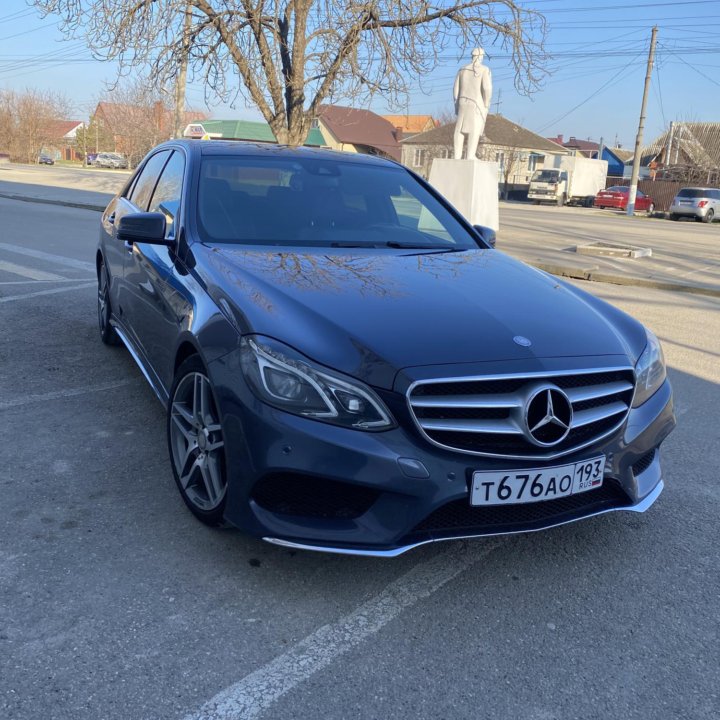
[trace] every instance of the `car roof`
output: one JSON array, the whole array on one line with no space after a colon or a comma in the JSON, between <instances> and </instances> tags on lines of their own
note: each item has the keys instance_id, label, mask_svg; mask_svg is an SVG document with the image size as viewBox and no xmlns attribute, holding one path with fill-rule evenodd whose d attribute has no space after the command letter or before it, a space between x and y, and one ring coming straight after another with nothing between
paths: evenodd
<instances>
[{"instance_id":1,"label":"car roof","mask_svg":"<svg viewBox=\"0 0 720 720\"><path fill-rule=\"evenodd\" d=\"M344 152L335 150L306 147L295 147L266 143L261 143L232 140L216 140L179 139L169 141L157 147L183 145L190 151L199 152L203 156L239 156L312 158L393 167L397 167L398 163L392 160L365 154Z\"/></svg>"},{"instance_id":2,"label":"car roof","mask_svg":"<svg viewBox=\"0 0 720 720\"><path fill-rule=\"evenodd\" d=\"M718 188L706 187L708 186L702 187L693 187L687 186L689 187L684 187L680 189L683 190L693 190L700 191L711 190L715 190Z\"/></svg>"}]
</instances>

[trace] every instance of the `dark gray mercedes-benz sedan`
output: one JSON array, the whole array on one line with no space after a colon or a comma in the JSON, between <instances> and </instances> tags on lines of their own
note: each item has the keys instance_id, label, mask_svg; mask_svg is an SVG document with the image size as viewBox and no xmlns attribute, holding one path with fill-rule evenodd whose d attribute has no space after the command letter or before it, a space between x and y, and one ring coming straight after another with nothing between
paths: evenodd
<instances>
[{"instance_id":1,"label":"dark gray mercedes-benz sedan","mask_svg":"<svg viewBox=\"0 0 720 720\"><path fill-rule=\"evenodd\" d=\"M247 532L282 546L389 557L434 540L539 530L610 511L645 511L663 491L659 447L676 424L661 347L653 334L626 314L582 291L495 251L492 231L472 227L428 185L404 167L381 159L343 153L215 141L176 141L155 148L103 214L97 258L99 330L104 343L124 342L167 411L168 454L180 493L190 510L206 524L232 523Z\"/></svg>"}]
</instances>

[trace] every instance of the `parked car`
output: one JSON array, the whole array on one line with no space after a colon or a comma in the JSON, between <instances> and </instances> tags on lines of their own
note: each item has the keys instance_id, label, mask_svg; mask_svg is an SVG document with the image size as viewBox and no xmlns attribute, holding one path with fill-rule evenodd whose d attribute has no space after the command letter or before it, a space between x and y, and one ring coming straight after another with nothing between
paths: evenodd
<instances>
[{"instance_id":1,"label":"parked car","mask_svg":"<svg viewBox=\"0 0 720 720\"><path fill-rule=\"evenodd\" d=\"M38 158L38 164L53 165L55 164L55 160L50 156L46 154L42 153Z\"/></svg>"},{"instance_id":2,"label":"parked car","mask_svg":"<svg viewBox=\"0 0 720 720\"><path fill-rule=\"evenodd\" d=\"M720 217L720 189L710 188L682 188L674 199L670 208L669 214L670 220L678 220L682 217L687 217L710 224L715 219Z\"/></svg>"},{"instance_id":3,"label":"parked car","mask_svg":"<svg viewBox=\"0 0 720 720\"><path fill-rule=\"evenodd\" d=\"M128 169L128 159L121 155L116 153L109 153L99 153L96 157L93 163L93 166L116 169Z\"/></svg>"},{"instance_id":4,"label":"parked car","mask_svg":"<svg viewBox=\"0 0 720 720\"><path fill-rule=\"evenodd\" d=\"M97 254L99 331L103 343L124 342L165 408L170 463L181 496L192 513L209 526L229 522L258 537L282 546L360 555L393 556L430 541L543 529L616 510L644 512L664 489L658 448L674 427L671 390L659 340L636 320L575 286L528 267L493 248L494 232L470 225L431 186L404 167L381 158L330 151L217 141L175 140L156 147L102 214Z\"/></svg>"},{"instance_id":5,"label":"parked car","mask_svg":"<svg viewBox=\"0 0 720 720\"><path fill-rule=\"evenodd\" d=\"M592 206L603 209L608 208L616 208L624 211L627 210L629 191L629 187L625 186L612 186L597 193ZM640 211L644 211L651 215L654 211L655 207L654 201L648 196L638 190L636 195L635 210Z\"/></svg>"}]
</instances>

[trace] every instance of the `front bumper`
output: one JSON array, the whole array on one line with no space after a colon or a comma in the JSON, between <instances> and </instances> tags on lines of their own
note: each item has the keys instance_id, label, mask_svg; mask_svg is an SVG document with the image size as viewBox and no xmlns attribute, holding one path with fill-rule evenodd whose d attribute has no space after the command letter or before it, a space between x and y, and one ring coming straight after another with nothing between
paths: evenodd
<instances>
[{"instance_id":1,"label":"front bumper","mask_svg":"<svg viewBox=\"0 0 720 720\"><path fill-rule=\"evenodd\" d=\"M228 464L227 520L252 535L283 546L356 555L395 556L420 545L440 540L536 531L616 510L644 512L662 492L659 446L675 425L671 388L667 381L642 407L631 410L621 430L595 445L562 457L563 464L583 460L603 452L607 458L603 487L566 498L498 508L474 508L469 505L469 486L473 470L513 470L557 464L558 461L514 460L480 457L434 447L404 418L402 395L395 407L385 398L401 426L390 431L374 433L351 430L284 413L260 402L238 377L240 369L226 357L213 362L209 368L223 418Z\"/></svg>"}]
</instances>

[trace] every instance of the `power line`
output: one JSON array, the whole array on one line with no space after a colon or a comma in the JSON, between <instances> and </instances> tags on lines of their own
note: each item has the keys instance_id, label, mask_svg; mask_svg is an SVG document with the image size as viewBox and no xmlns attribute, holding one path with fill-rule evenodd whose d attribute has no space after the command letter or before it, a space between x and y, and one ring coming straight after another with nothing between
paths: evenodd
<instances>
[{"instance_id":1,"label":"power line","mask_svg":"<svg viewBox=\"0 0 720 720\"><path fill-rule=\"evenodd\" d=\"M595 98L599 94L617 79L624 73L633 69L631 65L624 65L620 70L596 90L589 96L565 113L557 118L548 123L538 131L540 134L544 132L553 125L564 119L591 100ZM637 57L642 53L636 53Z\"/></svg>"},{"instance_id":2,"label":"power line","mask_svg":"<svg viewBox=\"0 0 720 720\"><path fill-rule=\"evenodd\" d=\"M696 67L688 62L671 50L665 48L669 52L680 60L684 64L692 69L707 80L716 85L720 87L720 82L701 71Z\"/></svg>"}]
</instances>

